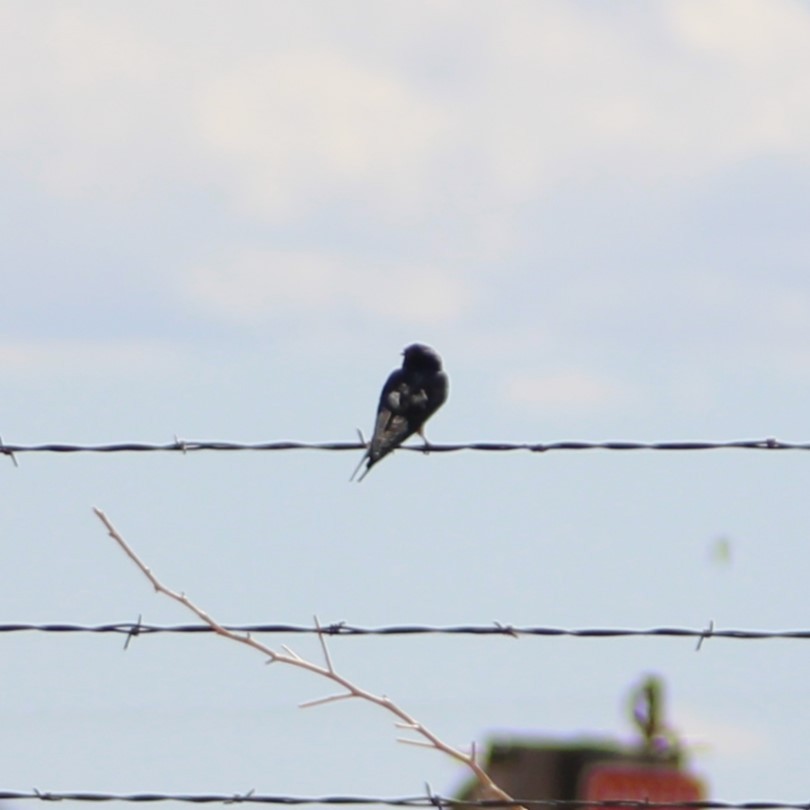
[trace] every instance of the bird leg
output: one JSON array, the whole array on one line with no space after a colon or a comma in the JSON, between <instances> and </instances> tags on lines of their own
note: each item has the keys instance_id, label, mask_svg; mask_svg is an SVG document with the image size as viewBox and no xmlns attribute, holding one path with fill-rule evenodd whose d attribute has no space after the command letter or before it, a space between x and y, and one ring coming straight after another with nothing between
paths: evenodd
<instances>
[{"instance_id":1,"label":"bird leg","mask_svg":"<svg viewBox=\"0 0 810 810\"><path fill-rule=\"evenodd\" d=\"M429 454L431 445L425 434L424 430L424 426L420 426L417 431L418 435L423 439L424 445L422 451L425 455Z\"/></svg>"}]
</instances>

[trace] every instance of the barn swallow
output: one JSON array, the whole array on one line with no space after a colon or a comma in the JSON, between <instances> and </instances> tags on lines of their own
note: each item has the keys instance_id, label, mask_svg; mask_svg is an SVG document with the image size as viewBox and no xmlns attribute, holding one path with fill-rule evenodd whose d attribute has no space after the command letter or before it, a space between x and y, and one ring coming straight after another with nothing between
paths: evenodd
<instances>
[{"instance_id":1,"label":"barn swallow","mask_svg":"<svg viewBox=\"0 0 810 810\"><path fill-rule=\"evenodd\" d=\"M441 357L430 347L419 343L408 346L402 353L404 358L401 367L390 374L381 392L373 435L364 455L352 476L352 481L365 460L367 466L357 481L361 481L374 465L417 431L428 447L423 430L424 423L446 401L448 394L448 377L442 369Z\"/></svg>"}]
</instances>

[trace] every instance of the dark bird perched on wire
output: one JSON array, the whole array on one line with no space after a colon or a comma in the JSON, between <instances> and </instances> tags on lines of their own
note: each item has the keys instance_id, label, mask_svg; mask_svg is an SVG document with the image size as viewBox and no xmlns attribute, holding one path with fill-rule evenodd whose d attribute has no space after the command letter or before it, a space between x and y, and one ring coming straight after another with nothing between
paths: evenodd
<instances>
[{"instance_id":1,"label":"dark bird perched on wire","mask_svg":"<svg viewBox=\"0 0 810 810\"><path fill-rule=\"evenodd\" d=\"M361 481L374 465L417 431L428 447L428 443L423 431L424 422L446 401L448 394L448 379L442 368L441 357L430 347L419 343L408 346L402 353L404 357L401 369L394 370L388 378L381 393L373 435L364 455L352 476L352 481L365 461L367 466L358 480Z\"/></svg>"}]
</instances>

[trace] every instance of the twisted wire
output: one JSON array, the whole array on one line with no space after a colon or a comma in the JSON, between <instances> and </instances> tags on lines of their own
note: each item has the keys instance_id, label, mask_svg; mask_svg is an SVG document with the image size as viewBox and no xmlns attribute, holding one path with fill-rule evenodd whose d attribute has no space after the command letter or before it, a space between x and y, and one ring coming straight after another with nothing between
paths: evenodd
<instances>
[{"instance_id":1,"label":"twisted wire","mask_svg":"<svg viewBox=\"0 0 810 810\"><path fill-rule=\"evenodd\" d=\"M356 626L340 622L321 626L300 625L276 623L262 624L228 625L226 629L237 633L264 634L317 634L335 636L449 635L602 638L635 637L668 637L694 639L718 638L734 640L810 640L810 629L781 630L717 629L711 624L705 629L674 627L635 628L566 628L542 626L521 626L496 623L481 625L434 626L430 625L397 625L373 627ZM158 625L125 622L96 625L84 625L65 623L0 623L0 633L30 632L51 633L75 633L136 635L213 633L213 628L204 624Z\"/></svg>"},{"instance_id":2,"label":"twisted wire","mask_svg":"<svg viewBox=\"0 0 810 810\"><path fill-rule=\"evenodd\" d=\"M446 453L466 450L488 452L509 452L522 450L536 453L589 450L627 451L636 450L663 451L689 451L731 449L766 450L810 450L810 443L781 441L774 438L749 440L715 441L666 441L660 442L614 441L593 442L585 441L562 441L542 443L479 442L429 445L430 453ZM154 452L255 451L311 450L326 451L355 451L365 449L363 442L316 442L282 441L251 443L216 441L196 441L176 439L170 443L160 444L129 442L95 445L82 445L62 443L51 443L32 445L0 443L0 452L10 456L23 453L55 453L59 454L82 453ZM398 448L407 451L424 453L424 447L417 445Z\"/></svg>"},{"instance_id":3,"label":"twisted wire","mask_svg":"<svg viewBox=\"0 0 810 810\"><path fill-rule=\"evenodd\" d=\"M52 801L153 803L171 801L185 803L221 803L225 804L246 803L292 805L377 805L420 808L439 807L478 807L482 808L511 807L566 808L587 810L591 808L633 808L639 810L674 810L679 807L694 810L810 810L810 802L749 801L743 802L695 801L662 802L630 800L565 800L561 799L491 800L454 799L433 794L420 796L390 797L378 797L339 795L317 797L257 794L252 791L242 794L182 794L150 793L121 794L90 792L59 792L35 791L0 791L0 800L29 800Z\"/></svg>"}]
</instances>

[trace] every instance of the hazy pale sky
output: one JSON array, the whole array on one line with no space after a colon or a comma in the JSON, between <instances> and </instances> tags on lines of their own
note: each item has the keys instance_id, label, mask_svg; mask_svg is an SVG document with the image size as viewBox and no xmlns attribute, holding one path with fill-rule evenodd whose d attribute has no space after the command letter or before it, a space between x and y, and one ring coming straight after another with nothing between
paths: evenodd
<instances>
[{"instance_id":1,"label":"hazy pale sky","mask_svg":"<svg viewBox=\"0 0 810 810\"><path fill-rule=\"evenodd\" d=\"M427 428L433 442L807 438L810 374L810 4L796 0L685 0L385 1L43 0L0 4L0 321L0 435L6 443L214 440L350 441L371 429L379 388L409 342L427 342L443 355L451 397ZM806 628L809 506L807 454L716 450L710 453L393 454L359 486L346 483L358 454L318 452L94 456L25 454L1 466L0 621L184 623L192 618L154 594L90 513L100 506L161 577L228 623L347 622L505 623L562 626ZM0 789L400 795L452 790L464 775L437 754L399 745L388 717L370 707L343 702L301 712L296 704L331 690L214 638L149 636L122 651L120 637L9 634L0 639ZM335 639L336 664L366 688L389 695L452 743L485 742L493 732L632 739L623 700L642 674L657 671L669 685L671 717L717 800L803 800L807 796L804 642L685 641L419 638ZM268 639L316 655L313 639ZM711 556L717 541L729 543L730 564Z\"/></svg>"}]
</instances>

